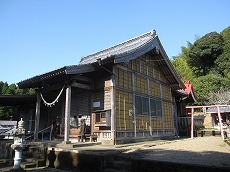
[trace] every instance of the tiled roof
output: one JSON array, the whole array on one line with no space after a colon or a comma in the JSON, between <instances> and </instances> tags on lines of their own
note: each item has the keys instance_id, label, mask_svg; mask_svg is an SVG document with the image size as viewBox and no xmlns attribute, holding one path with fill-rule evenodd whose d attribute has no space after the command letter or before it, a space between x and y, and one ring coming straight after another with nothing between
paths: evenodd
<instances>
[{"instance_id":1,"label":"tiled roof","mask_svg":"<svg viewBox=\"0 0 230 172\"><path fill-rule=\"evenodd\" d=\"M61 75L76 74L87 72L91 72L94 71L94 67L92 65L88 64L84 64L82 65L77 65L65 66L48 72L38 75L35 76L25 80L21 81L18 83L16 84L21 88L30 88L37 87L37 85L36 84L43 81L48 80L51 78L53 78Z\"/></svg>"},{"instance_id":2,"label":"tiled roof","mask_svg":"<svg viewBox=\"0 0 230 172\"><path fill-rule=\"evenodd\" d=\"M191 81L189 80L190 81L185 81L184 84L186 87L184 90L186 92L190 95L191 95L195 103L196 101L197 103L197 98L192 85Z\"/></svg>"},{"instance_id":3,"label":"tiled roof","mask_svg":"<svg viewBox=\"0 0 230 172\"><path fill-rule=\"evenodd\" d=\"M220 113L229 113L230 111L230 106L225 106L227 107L220 107ZM211 107L207 109L207 112L210 113L218 113L218 112L217 108Z\"/></svg>"},{"instance_id":4,"label":"tiled roof","mask_svg":"<svg viewBox=\"0 0 230 172\"><path fill-rule=\"evenodd\" d=\"M103 50L92 54L82 58L80 61L80 64L87 64L97 62L98 59L103 60L109 57L114 56L119 56L125 54L129 54L138 50L144 47L150 43L156 36L156 34L155 30L154 30L129 40L121 43L109 48Z\"/></svg>"}]
</instances>

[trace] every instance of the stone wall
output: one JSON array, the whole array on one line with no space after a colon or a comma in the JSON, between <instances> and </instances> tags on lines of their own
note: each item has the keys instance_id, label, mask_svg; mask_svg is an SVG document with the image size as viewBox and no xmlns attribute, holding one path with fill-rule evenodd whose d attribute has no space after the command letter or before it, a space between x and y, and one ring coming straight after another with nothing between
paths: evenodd
<instances>
[{"instance_id":1,"label":"stone wall","mask_svg":"<svg viewBox=\"0 0 230 172\"><path fill-rule=\"evenodd\" d=\"M5 140L1 141L0 142L0 158L3 159L11 159L13 156L13 148L12 150L11 146L13 142L14 141L9 140L5 141Z\"/></svg>"}]
</instances>

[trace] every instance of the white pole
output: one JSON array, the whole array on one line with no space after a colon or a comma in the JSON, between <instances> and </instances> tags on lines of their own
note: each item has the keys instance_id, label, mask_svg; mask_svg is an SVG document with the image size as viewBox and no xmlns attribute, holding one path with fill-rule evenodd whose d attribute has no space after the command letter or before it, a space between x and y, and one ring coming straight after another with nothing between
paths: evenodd
<instances>
[{"instance_id":1,"label":"white pole","mask_svg":"<svg viewBox=\"0 0 230 172\"><path fill-rule=\"evenodd\" d=\"M113 144L116 144L116 140L115 127L115 94L114 96L115 92L115 88L114 90L115 82L115 77L116 76L112 75L110 81L111 85L110 89L111 87L110 91L111 101L111 139L113 140Z\"/></svg>"},{"instance_id":2,"label":"white pole","mask_svg":"<svg viewBox=\"0 0 230 172\"><path fill-rule=\"evenodd\" d=\"M192 108L191 111L191 137L193 140L194 135L193 137L193 134L194 120L194 108Z\"/></svg>"},{"instance_id":3,"label":"white pole","mask_svg":"<svg viewBox=\"0 0 230 172\"><path fill-rule=\"evenodd\" d=\"M224 135L223 131L222 120L220 112L220 107L218 106L217 105L218 117L220 128L220 130L223 141L224 139Z\"/></svg>"}]
</instances>

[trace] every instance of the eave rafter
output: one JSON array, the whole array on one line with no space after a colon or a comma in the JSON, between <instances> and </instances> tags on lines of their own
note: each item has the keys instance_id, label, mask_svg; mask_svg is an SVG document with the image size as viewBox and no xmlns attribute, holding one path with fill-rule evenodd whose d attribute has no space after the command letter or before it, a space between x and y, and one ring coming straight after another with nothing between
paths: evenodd
<instances>
[{"instance_id":1,"label":"eave rafter","mask_svg":"<svg viewBox=\"0 0 230 172\"><path fill-rule=\"evenodd\" d=\"M72 83L71 87L72 86L73 87L85 89L89 90L93 90L93 86L91 85L79 83L74 82L76 83Z\"/></svg>"}]
</instances>

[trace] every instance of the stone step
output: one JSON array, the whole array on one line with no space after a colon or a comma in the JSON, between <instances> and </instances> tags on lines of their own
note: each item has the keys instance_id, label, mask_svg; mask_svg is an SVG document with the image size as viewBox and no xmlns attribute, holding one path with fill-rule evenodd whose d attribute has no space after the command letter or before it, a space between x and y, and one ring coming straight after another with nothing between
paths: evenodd
<instances>
[{"instance_id":1,"label":"stone step","mask_svg":"<svg viewBox=\"0 0 230 172\"><path fill-rule=\"evenodd\" d=\"M13 164L13 161L9 159L0 159L0 168L8 166Z\"/></svg>"},{"instance_id":2,"label":"stone step","mask_svg":"<svg viewBox=\"0 0 230 172\"><path fill-rule=\"evenodd\" d=\"M101 145L101 142L78 142L74 143L66 144L61 143L56 145L57 148L68 148L66 149L70 148L69 149L80 147L85 147L90 146Z\"/></svg>"},{"instance_id":3,"label":"stone step","mask_svg":"<svg viewBox=\"0 0 230 172\"><path fill-rule=\"evenodd\" d=\"M13 166L5 166L4 168L0 168L0 172L10 172L11 169L13 169Z\"/></svg>"},{"instance_id":4,"label":"stone step","mask_svg":"<svg viewBox=\"0 0 230 172\"><path fill-rule=\"evenodd\" d=\"M103 169L103 172L128 172L126 171L119 170L113 169Z\"/></svg>"},{"instance_id":5,"label":"stone step","mask_svg":"<svg viewBox=\"0 0 230 172\"><path fill-rule=\"evenodd\" d=\"M46 165L46 160L44 159L28 158L26 158L25 161L29 163L35 163L36 165L36 167L45 167Z\"/></svg>"},{"instance_id":6,"label":"stone step","mask_svg":"<svg viewBox=\"0 0 230 172\"><path fill-rule=\"evenodd\" d=\"M38 145L28 145L23 151L23 157L27 158L31 158L44 159L46 151L46 148L42 147L41 147Z\"/></svg>"},{"instance_id":7,"label":"stone step","mask_svg":"<svg viewBox=\"0 0 230 172\"><path fill-rule=\"evenodd\" d=\"M22 164L21 162L21 167L24 169L32 168L36 168L37 164L32 162L23 162Z\"/></svg>"}]
</instances>

